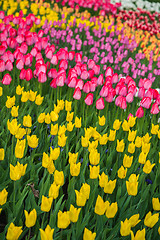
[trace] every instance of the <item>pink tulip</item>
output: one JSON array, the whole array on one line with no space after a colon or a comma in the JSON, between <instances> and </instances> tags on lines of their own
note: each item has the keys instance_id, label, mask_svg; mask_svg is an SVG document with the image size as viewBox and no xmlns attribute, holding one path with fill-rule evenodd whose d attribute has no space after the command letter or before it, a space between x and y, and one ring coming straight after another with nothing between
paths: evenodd
<instances>
[{"instance_id":1,"label":"pink tulip","mask_svg":"<svg viewBox=\"0 0 160 240\"><path fill-rule=\"evenodd\" d=\"M138 118L142 118L144 115L144 111L142 107L141 106L137 109L136 116Z\"/></svg>"},{"instance_id":2,"label":"pink tulip","mask_svg":"<svg viewBox=\"0 0 160 240\"><path fill-rule=\"evenodd\" d=\"M47 78L46 73L42 72L40 72L38 76L38 82L39 82L43 83L47 81Z\"/></svg>"},{"instance_id":3,"label":"pink tulip","mask_svg":"<svg viewBox=\"0 0 160 240\"><path fill-rule=\"evenodd\" d=\"M85 103L88 105L92 105L93 103L93 96L95 96L91 93L88 93L85 99Z\"/></svg>"},{"instance_id":4,"label":"pink tulip","mask_svg":"<svg viewBox=\"0 0 160 240\"><path fill-rule=\"evenodd\" d=\"M116 92L114 88L110 87L109 90L107 97L105 97L105 100L108 102L112 102L116 94Z\"/></svg>"},{"instance_id":5,"label":"pink tulip","mask_svg":"<svg viewBox=\"0 0 160 240\"><path fill-rule=\"evenodd\" d=\"M110 76L114 75L113 74L113 69L110 67L108 67L105 72L105 77Z\"/></svg>"},{"instance_id":6,"label":"pink tulip","mask_svg":"<svg viewBox=\"0 0 160 240\"><path fill-rule=\"evenodd\" d=\"M88 72L85 70L84 69L81 73L80 78L84 80L87 80L89 76Z\"/></svg>"},{"instance_id":7,"label":"pink tulip","mask_svg":"<svg viewBox=\"0 0 160 240\"><path fill-rule=\"evenodd\" d=\"M79 100L81 99L81 91L79 87L75 88L73 96L74 99Z\"/></svg>"},{"instance_id":8,"label":"pink tulip","mask_svg":"<svg viewBox=\"0 0 160 240\"><path fill-rule=\"evenodd\" d=\"M52 78L56 78L57 76L57 70L52 68L51 68L49 72L48 73L48 77Z\"/></svg>"},{"instance_id":9,"label":"pink tulip","mask_svg":"<svg viewBox=\"0 0 160 240\"><path fill-rule=\"evenodd\" d=\"M109 89L108 86L104 85L104 87L103 85L99 94L101 97L107 97Z\"/></svg>"},{"instance_id":10,"label":"pink tulip","mask_svg":"<svg viewBox=\"0 0 160 240\"><path fill-rule=\"evenodd\" d=\"M95 62L91 59L89 59L87 65L88 63L88 68L91 69L93 69L94 65L95 67Z\"/></svg>"},{"instance_id":11,"label":"pink tulip","mask_svg":"<svg viewBox=\"0 0 160 240\"><path fill-rule=\"evenodd\" d=\"M126 85L121 85L119 91L119 95L122 96L126 96L127 92L127 88Z\"/></svg>"},{"instance_id":12,"label":"pink tulip","mask_svg":"<svg viewBox=\"0 0 160 240\"><path fill-rule=\"evenodd\" d=\"M12 71L13 69L13 65L11 61L12 60L7 60L6 62L5 69L9 71Z\"/></svg>"},{"instance_id":13,"label":"pink tulip","mask_svg":"<svg viewBox=\"0 0 160 240\"><path fill-rule=\"evenodd\" d=\"M68 54L68 57L71 62L74 58L75 54L75 52L74 51L70 51Z\"/></svg>"},{"instance_id":14,"label":"pink tulip","mask_svg":"<svg viewBox=\"0 0 160 240\"><path fill-rule=\"evenodd\" d=\"M22 70L20 69L24 68L24 62L20 59L19 58L16 62L16 65L17 69Z\"/></svg>"},{"instance_id":15,"label":"pink tulip","mask_svg":"<svg viewBox=\"0 0 160 240\"><path fill-rule=\"evenodd\" d=\"M2 60L0 60L0 72L4 72L5 70L5 62Z\"/></svg>"},{"instance_id":16,"label":"pink tulip","mask_svg":"<svg viewBox=\"0 0 160 240\"><path fill-rule=\"evenodd\" d=\"M96 107L99 111L100 110L104 109L105 105L104 104L104 99L103 98L99 98L96 102Z\"/></svg>"},{"instance_id":17,"label":"pink tulip","mask_svg":"<svg viewBox=\"0 0 160 240\"><path fill-rule=\"evenodd\" d=\"M73 88L75 88L77 83L77 78L75 77L73 77L69 79L68 82L68 87Z\"/></svg>"},{"instance_id":18,"label":"pink tulip","mask_svg":"<svg viewBox=\"0 0 160 240\"><path fill-rule=\"evenodd\" d=\"M157 103L155 103L152 105L151 112L150 110L151 114L158 114L159 112L159 107Z\"/></svg>"},{"instance_id":19,"label":"pink tulip","mask_svg":"<svg viewBox=\"0 0 160 240\"><path fill-rule=\"evenodd\" d=\"M118 81L118 74L116 73L115 72L112 76L112 81L111 79L112 84L119 82Z\"/></svg>"},{"instance_id":20,"label":"pink tulip","mask_svg":"<svg viewBox=\"0 0 160 240\"><path fill-rule=\"evenodd\" d=\"M56 54L52 56L51 62L53 65L57 65L58 63L58 58Z\"/></svg>"},{"instance_id":21,"label":"pink tulip","mask_svg":"<svg viewBox=\"0 0 160 240\"><path fill-rule=\"evenodd\" d=\"M141 100L144 96L145 94L145 88L144 87L140 87L138 92L138 96Z\"/></svg>"},{"instance_id":22,"label":"pink tulip","mask_svg":"<svg viewBox=\"0 0 160 240\"><path fill-rule=\"evenodd\" d=\"M100 74L97 80L97 85L103 85L104 83L104 81L103 74Z\"/></svg>"},{"instance_id":23,"label":"pink tulip","mask_svg":"<svg viewBox=\"0 0 160 240\"><path fill-rule=\"evenodd\" d=\"M82 79L77 79L77 83L75 87L76 88L78 88L79 87L81 91L83 89L84 83Z\"/></svg>"},{"instance_id":24,"label":"pink tulip","mask_svg":"<svg viewBox=\"0 0 160 240\"><path fill-rule=\"evenodd\" d=\"M2 80L2 84L7 85L9 85L10 84L12 80L11 76L7 73L8 74L5 74Z\"/></svg>"},{"instance_id":25,"label":"pink tulip","mask_svg":"<svg viewBox=\"0 0 160 240\"><path fill-rule=\"evenodd\" d=\"M115 101L116 106L119 106L120 108L125 109L127 108L126 99L126 98L122 96L118 96Z\"/></svg>"},{"instance_id":26,"label":"pink tulip","mask_svg":"<svg viewBox=\"0 0 160 240\"><path fill-rule=\"evenodd\" d=\"M25 57L24 63L27 67L28 66L32 64L33 57L29 52Z\"/></svg>"},{"instance_id":27,"label":"pink tulip","mask_svg":"<svg viewBox=\"0 0 160 240\"><path fill-rule=\"evenodd\" d=\"M148 109L150 108L151 104L151 98L149 97L145 97L141 100L140 105L140 106L145 108Z\"/></svg>"},{"instance_id":28,"label":"pink tulip","mask_svg":"<svg viewBox=\"0 0 160 240\"><path fill-rule=\"evenodd\" d=\"M78 63L82 61L82 55L83 54L77 53L75 55L75 62Z\"/></svg>"},{"instance_id":29,"label":"pink tulip","mask_svg":"<svg viewBox=\"0 0 160 240\"><path fill-rule=\"evenodd\" d=\"M65 74L60 74L57 78L56 84L58 84L56 85L61 87L64 86L65 81L66 79Z\"/></svg>"},{"instance_id":30,"label":"pink tulip","mask_svg":"<svg viewBox=\"0 0 160 240\"><path fill-rule=\"evenodd\" d=\"M83 92L88 93L90 92L90 82L88 81L84 84L83 88Z\"/></svg>"},{"instance_id":31,"label":"pink tulip","mask_svg":"<svg viewBox=\"0 0 160 240\"><path fill-rule=\"evenodd\" d=\"M134 94L133 96L133 92L132 94L131 92L127 94L126 97L126 101L129 103L133 102Z\"/></svg>"}]
</instances>

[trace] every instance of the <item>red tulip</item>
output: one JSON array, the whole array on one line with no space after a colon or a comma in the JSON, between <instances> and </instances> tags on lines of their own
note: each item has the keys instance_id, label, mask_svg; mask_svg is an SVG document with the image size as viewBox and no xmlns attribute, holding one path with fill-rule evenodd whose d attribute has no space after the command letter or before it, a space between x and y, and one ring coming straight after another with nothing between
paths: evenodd
<instances>
[{"instance_id":1,"label":"red tulip","mask_svg":"<svg viewBox=\"0 0 160 240\"><path fill-rule=\"evenodd\" d=\"M33 74L31 69L30 68L26 70L26 74L25 79L26 77L26 81L30 81L33 77Z\"/></svg>"},{"instance_id":2,"label":"red tulip","mask_svg":"<svg viewBox=\"0 0 160 240\"><path fill-rule=\"evenodd\" d=\"M140 118L144 116L144 111L142 107L141 106L137 109L136 116L138 118Z\"/></svg>"},{"instance_id":3,"label":"red tulip","mask_svg":"<svg viewBox=\"0 0 160 240\"><path fill-rule=\"evenodd\" d=\"M4 72L5 70L5 62L2 60L0 60L0 72Z\"/></svg>"},{"instance_id":4,"label":"red tulip","mask_svg":"<svg viewBox=\"0 0 160 240\"><path fill-rule=\"evenodd\" d=\"M57 88L57 84L56 83L57 79L55 78L51 81L50 86L53 88Z\"/></svg>"}]
</instances>

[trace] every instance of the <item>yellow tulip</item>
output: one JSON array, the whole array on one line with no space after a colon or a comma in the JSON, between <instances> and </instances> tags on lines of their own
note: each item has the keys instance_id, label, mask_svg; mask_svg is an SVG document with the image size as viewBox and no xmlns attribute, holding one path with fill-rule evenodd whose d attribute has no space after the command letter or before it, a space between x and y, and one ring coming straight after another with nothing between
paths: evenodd
<instances>
[{"instance_id":1,"label":"yellow tulip","mask_svg":"<svg viewBox=\"0 0 160 240\"><path fill-rule=\"evenodd\" d=\"M129 181L126 181L126 185L127 191L129 195L136 196L138 191L138 175L137 178L135 174L131 174L129 178Z\"/></svg>"},{"instance_id":2,"label":"yellow tulip","mask_svg":"<svg viewBox=\"0 0 160 240\"><path fill-rule=\"evenodd\" d=\"M57 183L53 182L50 187L49 190L49 197L53 197L51 198L56 199L58 197L59 193L59 191L60 185L56 185L56 184Z\"/></svg>"},{"instance_id":3,"label":"yellow tulip","mask_svg":"<svg viewBox=\"0 0 160 240\"><path fill-rule=\"evenodd\" d=\"M160 211L160 202L158 198L152 198L152 205L154 210L156 211Z\"/></svg>"},{"instance_id":4,"label":"yellow tulip","mask_svg":"<svg viewBox=\"0 0 160 240\"><path fill-rule=\"evenodd\" d=\"M35 101L36 97L37 91L35 92L31 90L29 92L29 100L33 102Z\"/></svg>"},{"instance_id":5,"label":"yellow tulip","mask_svg":"<svg viewBox=\"0 0 160 240\"><path fill-rule=\"evenodd\" d=\"M66 121L68 122L72 121L74 113L74 112L69 113L71 112L67 112Z\"/></svg>"},{"instance_id":6,"label":"yellow tulip","mask_svg":"<svg viewBox=\"0 0 160 240\"><path fill-rule=\"evenodd\" d=\"M116 130L110 130L110 133L108 139L110 141L114 141L115 139L116 134Z\"/></svg>"},{"instance_id":7,"label":"yellow tulip","mask_svg":"<svg viewBox=\"0 0 160 240\"><path fill-rule=\"evenodd\" d=\"M15 107L17 106L13 106L11 110L11 113L12 117L18 117L18 112L19 106Z\"/></svg>"},{"instance_id":8,"label":"yellow tulip","mask_svg":"<svg viewBox=\"0 0 160 240\"><path fill-rule=\"evenodd\" d=\"M75 120L75 127L77 128L81 128L81 118L78 118L76 115Z\"/></svg>"},{"instance_id":9,"label":"yellow tulip","mask_svg":"<svg viewBox=\"0 0 160 240\"><path fill-rule=\"evenodd\" d=\"M57 185L63 186L64 182L64 175L63 171L61 171L55 170L54 175L54 180Z\"/></svg>"},{"instance_id":10,"label":"yellow tulip","mask_svg":"<svg viewBox=\"0 0 160 240\"><path fill-rule=\"evenodd\" d=\"M51 129L50 134L53 135L57 135L58 131L58 124L53 125L52 123L51 125Z\"/></svg>"},{"instance_id":11,"label":"yellow tulip","mask_svg":"<svg viewBox=\"0 0 160 240\"><path fill-rule=\"evenodd\" d=\"M41 113L38 118L38 122L41 123L43 123L45 119L45 113Z\"/></svg>"},{"instance_id":12,"label":"yellow tulip","mask_svg":"<svg viewBox=\"0 0 160 240\"><path fill-rule=\"evenodd\" d=\"M122 124L123 131L129 131L130 127L129 123L125 120L124 121Z\"/></svg>"},{"instance_id":13,"label":"yellow tulip","mask_svg":"<svg viewBox=\"0 0 160 240\"><path fill-rule=\"evenodd\" d=\"M71 122L70 121L67 125L67 130L68 132L72 132L74 127L74 124Z\"/></svg>"},{"instance_id":14,"label":"yellow tulip","mask_svg":"<svg viewBox=\"0 0 160 240\"><path fill-rule=\"evenodd\" d=\"M137 131L138 130L134 131L130 131L130 130L129 128L128 141L133 142L135 138Z\"/></svg>"},{"instance_id":15,"label":"yellow tulip","mask_svg":"<svg viewBox=\"0 0 160 240\"><path fill-rule=\"evenodd\" d=\"M129 223L130 221L131 227L137 226L136 225L142 220L139 220L139 214L136 214L134 215L129 218Z\"/></svg>"},{"instance_id":16,"label":"yellow tulip","mask_svg":"<svg viewBox=\"0 0 160 240\"><path fill-rule=\"evenodd\" d=\"M126 177L127 171L127 167L125 170L123 166L121 166L117 172L118 173L118 177L121 179L124 179Z\"/></svg>"},{"instance_id":17,"label":"yellow tulip","mask_svg":"<svg viewBox=\"0 0 160 240\"><path fill-rule=\"evenodd\" d=\"M41 211L48 212L50 211L53 200L53 198L51 197L48 198L43 195L42 196Z\"/></svg>"},{"instance_id":18,"label":"yellow tulip","mask_svg":"<svg viewBox=\"0 0 160 240\"><path fill-rule=\"evenodd\" d=\"M153 228L154 225L158 222L159 218L159 213L157 213L152 215L151 211L147 213L145 217L144 222L145 226L152 228Z\"/></svg>"},{"instance_id":19,"label":"yellow tulip","mask_svg":"<svg viewBox=\"0 0 160 240\"><path fill-rule=\"evenodd\" d=\"M50 114L48 112L45 116L45 122L46 124L50 124L51 122Z\"/></svg>"},{"instance_id":20,"label":"yellow tulip","mask_svg":"<svg viewBox=\"0 0 160 240\"><path fill-rule=\"evenodd\" d=\"M67 101L66 99L65 102L65 109L68 113L69 112L71 111L72 103L72 102Z\"/></svg>"},{"instance_id":21,"label":"yellow tulip","mask_svg":"<svg viewBox=\"0 0 160 240\"><path fill-rule=\"evenodd\" d=\"M48 225L47 226L45 229L45 231L40 228L40 230L39 228L40 232L41 240L53 240L53 237L54 229L50 229L52 228Z\"/></svg>"},{"instance_id":22,"label":"yellow tulip","mask_svg":"<svg viewBox=\"0 0 160 240\"><path fill-rule=\"evenodd\" d=\"M60 148L59 147L52 149L54 148L50 147L50 159L55 160L57 160L60 154Z\"/></svg>"},{"instance_id":23,"label":"yellow tulip","mask_svg":"<svg viewBox=\"0 0 160 240\"><path fill-rule=\"evenodd\" d=\"M29 228L34 226L36 222L37 218L37 213L35 209L34 209L29 213L25 210L24 209L25 217L26 220L25 221L26 228L27 226Z\"/></svg>"},{"instance_id":24,"label":"yellow tulip","mask_svg":"<svg viewBox=\"0 0 160 240\"><path fill-rule=\"evenodd\" d=\"M85 194L83 195L87 198L85 199L89 199L90 191L90 185L86 183L83 183L81 189L80 188L80 193Z\"/></svg>"},{"instance_id":25,"label":"yellow tulip","mask_svg":"<svg viewBox=\"0 0 160 240\"><path fill-rule=\"evenodd\" d=\"M54 111L53 110L50 114L51 120L53 122L57 121L59 117L59 115Z\"/></svg>"},{"instance_id":26,"label":"yellow tulip","mask_svg":"<svg viewBox=\"0 0 160 240\"><path fill-rule=\"evenodd\" d=\"M76 190L75 189L76 197L76 202L77 206L85 206L86 202L87 199L83 193Z\"/></svg>"},{"instance_id":27,"label":"yellow tulip","mask_svg":"<svg viewBox=\"0 0 160 240\"><path fill-rule=\"evenodd\" d=\"M144 173L149 174L152 170L152 169L155 165L156 164L151 164L149 160L147 160L143 168L143 172L146 172Z\"/></svg>"},{"instance_id":28,"label":"yellow tulip","mask_svg":"<svg viewBox=\"0 0 160 240\"><path fill-rule=\"evenodd\" d=\"M72 163L70 165L70 172L71 176L78 176L80 172L81 163L79 162L78 164Z\"/></svg>"},{"instance_id":29,"label":"yellow tulip","mask_svg":"<svg viewBox=\"0 0 160 240\"><path fill-rule=\"evenodd\" d=\"M22 232L23 232L22 227L18 227L16 226L12 223L11 223L8 228L6 238L8 240L18 240L18 239Z\"/></svg>"},{"instance_id":30,"label":"yellow tulip","mask_svg":"<svg viewBox=\"0 0 160 240\"><path fill-rule=\"evenodd\" d=\"M27 135L27 139L29 147L34 148L36 148L38 146L38 142L39 138L38 139L36 135L32 135L32 136Z\"/></svg>"},{"instance_id":31,"label":"yellow tulip","mask_svg":"<svg viewBox=\"0 0 160 240\"><path fill-rule=\"evenodd\" d=\"M69 153L69 161L68 159L69 164L74 163L75 164L77 160L78 154L79 153L73 153L69 152L68 155Z\"/></svg>"},{"instance_id":32,"label":"yellow tulip","mask_svg":"<svg viewBox=\"0 0 160 240\"><path fill-rule=\"evenodd\" d=\"M3 148L0 148L0 161L3 161L4 159L5 153Z\"/></svg>"},{"instance_id":33,"label":"yellow tulip","mask_svg":"<svg viewBox=\"0 0 160 240\"><path fill-rule=\"evenodd\" d=\"M105 203L99 194L96 201L96 203L95 207L94 212L99 215L103 215L105 213L107 206L106 201Z\"/></svg>"},{"instance_id":34,"label":"yellow tulip","mask_svg":"<svg viewBox=\"0 0 160 240\"><path fill-rule=\"evenodd\" d=\"M139 163L144 164L146 163L146 158L148 154L149 153L145 153L142 151L139 156L138 161Z\"/></svg>"},{"instance_id":35,"label":"yellow tulip","mask_svg":"<svg viewBox=\"0 0 160 240\"><path fill-rule=\"evenodd\" d=\"M126 218L124 222L121 221L121 225L120 232L121 236L126 236L130 235L131 231L131 225L128 219Z\"/></svg>"},{"instance_id":36,"label":"yellow tulip","mask_svg":"<svg viewBox=\"0 0 160 240\"><path fill-rule=\"evenodd\" d=\"M111 204L107 205L106 213L105 214L107 218L114 218L118 210L118 205L116 201L115 203L113 203L110 205Z\"/></svg>"},{"instance_id":37,"label":"yellow tulip","mask_svg":"<svg viewBox=\"0 0 160 240\"><path fill-rule=\"evenodd\" d=\"M108 174L107 176L104 172L100 175L99 176L99 186L102 188L106 185L104 184L108 182Z\"/></svg>"},{"instance_id":38,"label":"yellow tulip","mask_svg":"<svg viewBox=\"0 0 160 240\"><path fill-rule=\"evenodd\" d=\"M20 159L24 157L24 152L26 143L26 139L22 140L17 139L17 141L15 149L15 154L16 158L20 158Z\"/></svg>"},{"instance_id":39,"label":"yellow tulip","mask_svg":"<svg viewBox=\"0 0 160 240\"><path fill-rule=\"evenodd\" d=\"M100 160L100 153L97 152L99 151L92 149L89 154L89 158L90 164L94 165L98 165Z\"/></svg>"},{"instance_id":40,"label":"yellow tulip","mask_svg":"<svg viewBox=\"0 0 160 240\"><path fill-rule=\"evenodd\" d=\"M102 126L104 126L106 121L106 119L103 115L102 117L98 116L99 121L99 125Z\"/></svg>"},{"instance_id":41,"label":"yellow tulip","mask_svg":"<svg viewBox=\"0 0 160 240\"><path fill-rule=\"evenodd\" d=\"M155 135L158 134L159 126L160 125L154 125L152 122L152 125L151 134Z\"/></svg>"},{"instance_id":42,"label":"yellow tulip","mask_svg":"<svg viewBox=\"0 0 160 240\"><path fill-rule=\"evenodd\" d=\"M89 230L86 228L84 229L83 240L94 240L96 236L96 233L95 232L93 233Z\"/></svg>"},{"instance_id":43,"label":"yellow tulip","mask_svg":"<svg viewBox=\"0 0 160 240\"><path fill-rule=\"evenodd\" d=\"M42 97L39 95L37 95L35 101L36 106L37 105L41 105L43 101L44 97Z\"/></svg>"},{"instance_id":44,"label":"yellow tulip","mask_svg":"<svg viewBox=\"0 0 160 240\"><path fill-rule=\"evenodd\" d=\"M130 157L125 154L123 160L123 166L126 168L130 168L132 164L133 160L133 156Z\"/></svg>"},{"instance_id":45,"label":"yellow tulip","mask_svg":"<svg viewBox=\"0 0 160 240\"><path fill-rule=\"evenodd\" d=\"M29 98L29 92L27 91L22 91L21 102L27 102Z\"/></svg>"},{"instance_id":46,"label":"yellow tulip","mask_svg":"<svg viewBox=\"0 0 160 240\"><path fill-rule=\"evenodd\" d=\"M58 144L60 147L64 147L66 144L67 136L65 136L65 134L60 135L62 136L58 136Z\"/></svg>"},{"instance_id":47,"label":"yellow tulip","mask_svg":"<svg viewBox=\"0 0 160 240\"><path fill-rule=\"evenodd\" d=\"M78 220L79 214L81 210L81 208L77 208L79 209L75 208L71 203L69 213L69 217L71 222L77 222Z\"/></svg>"},{"instance_id":48,"label":"yellow tulip","mask_svg":"<svg viewBox=\"0 0 160 240\"><path fill-rule=\"evenodd\" d=\"M132 141L128 146L128 152L132 154L135 152L135 145Z\"/></svg>"},{"instance_id":49,"label":"yellow tulip","mask_svg":"<svg viewBox=\"0 0 160 240\"><path fill-rule=\"evenodd\" d=\"M135 145L138 149L139 148L142 146L142 138L138 136L137 136L135 140Z\"/></svg>"},{"instance_id":50,"label":"yellow tulip","mask_svg":"<svg viewBox=\"0 0 160 240\"><path fill-rule=\"evenodd\" d=\"M90 164L89 168L90 166L90 179L94 179L98 178L100 169L100 168L99 164L98 166L91 166Z\"/></svg>"},{"instance_id":51,"label":"yellow tulip","mask_svg":"<svg viewBox=\"0 0 160 240\"><path fill-rule=\"evenodd\" d=\"M63 212L59 210L58 214L57 227L59 228L66 229L68 227L70 223L70 219L69 212Z\"/></svg>"},{"instance_id":52,"label":"yellow tulip","mask_svg":"<svg viewBox=\"0 0 160 240\"><path fill-rule=\"evenodd\" d=\"M117 138L117 144L116 151L119 152L123 152L124 150L125 144L123 138L120 142Z\"/></svg>"},{"instance_id":53,"label":"yellow tulip","mask_svg":"<svg viewBox=\"0 0 160 240\"><path fill-rule=\"evenodd\" d=\"M113 124L113 129L115 130L119 130L120 126L122 122L123 121L119 121L119 119L116 119Z\"/></svg>"},{"instance_id":54,"label":"yellow tulip","mask_svg":"<svg viewBox=\"0 0 160 240\"><path fill-rule=\"evenodd\" d=\"M6 107L8 108L12 108L15 104L15 96L12 97L12 98L8 96L7 95Z\"/></svg>"},{"instance_id":55,"label":"yellow tulip","mask_svg":"<svg viewBox=\"0 0 160 240\"><path fill-rule=\"evenodd\" d=\"M7 200L8 193L5 188L0 192L0 204L1 206L5 204Z\"/></svg>"},{"instance_id":56,"label":"yellow tulip","mask_svg":"<svg viewBox=\"0 0 160 240\"><path fill-rule=\"evenodd\" d=\"M11 180L16 181L20 179L22 175L23 177L24 175L26 170L27 164L24 165L19 163L18 161L17 164L15 167L11 164L10 165L10 176Z\"/></svg>"},{"instance_id":57,"label":"yellow tulip","mask_svg":"<svg viewBox=\"0 0 160 240\"><path fill-rule=\"evenodd\" d=\"M139 230L137 231L135 237L132 230L131 232L131 240L145 240L145 228L141 230Z\"/></svg>"},{"instance_id":58,"label":"yellow tulip","mask_svg":"<svg viewBox=\"0 0 160 240\"><path fill-rule=\"evenodd\" d=\"M19 84L16 88L16 93L17 95L21 95L24 88L25 87L21 87Z\"/></svg>"},{"instance_id":59,"label":"yellow tulip","mask_svg":"<svg viewBox=\"0 0 160 240\"><path fill-rule=\"evenodd\" d=\"M105 183L104 190L105 193L112 194L115 188L117 179L113 180L114 181L110 180L110 181Z\"/></svg>"}]
</instances>

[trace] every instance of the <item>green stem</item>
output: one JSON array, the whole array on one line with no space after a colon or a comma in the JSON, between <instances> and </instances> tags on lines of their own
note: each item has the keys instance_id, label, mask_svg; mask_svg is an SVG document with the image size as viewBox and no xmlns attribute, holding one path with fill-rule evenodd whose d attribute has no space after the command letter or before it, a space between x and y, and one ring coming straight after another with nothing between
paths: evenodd
<instances>
[{"instance_id":1,"label":"green stem","mask_svg":"<svg viewBox=\"0 0 160 240\"><path fill-rule=\"evenodd\" d=\"M29 228L28 240L30 240L31 230L31 228Z\"/></svg>"}]
</instances>

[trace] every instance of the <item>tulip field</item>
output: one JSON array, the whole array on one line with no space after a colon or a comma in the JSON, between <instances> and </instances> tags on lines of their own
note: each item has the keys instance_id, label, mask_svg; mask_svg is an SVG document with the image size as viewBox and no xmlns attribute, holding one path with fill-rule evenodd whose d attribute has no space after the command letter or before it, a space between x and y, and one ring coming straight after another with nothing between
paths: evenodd
<instances>
[{"instance_id":1,"label":"tulip field","mask_svg":"<svg viewBox=\"0 0 160 240\"><path fill-rule=\"evenodd\" d=\"M1 119L0 128L0 240L121 240L156 240L160 239L160 88L160 2L111 0L35 0L0 0L0 115Z\"/></svg>"}]
</instances>

